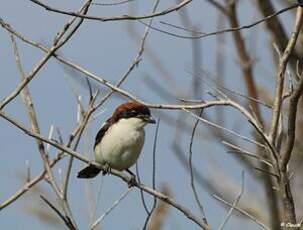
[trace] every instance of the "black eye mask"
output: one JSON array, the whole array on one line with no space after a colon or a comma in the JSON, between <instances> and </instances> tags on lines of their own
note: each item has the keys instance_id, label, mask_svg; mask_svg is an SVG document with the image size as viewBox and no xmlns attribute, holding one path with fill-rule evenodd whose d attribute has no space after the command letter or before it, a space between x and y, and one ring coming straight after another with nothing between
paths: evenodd
<instances>
[{"instance_id":1,"label":"black eye mask","mask_svg":"<svg viewBox=\"0 0 303 230\"><path fill-rule=\"evenodd\" d=\"M124 118L126 118L137 117L141 115L142 117L142 115L146 116L150 116L150 112L148 108L146 108L142 107L142 108L129 109L125 110L118 115L119 119Z\"/></svg>"}]
</instances>

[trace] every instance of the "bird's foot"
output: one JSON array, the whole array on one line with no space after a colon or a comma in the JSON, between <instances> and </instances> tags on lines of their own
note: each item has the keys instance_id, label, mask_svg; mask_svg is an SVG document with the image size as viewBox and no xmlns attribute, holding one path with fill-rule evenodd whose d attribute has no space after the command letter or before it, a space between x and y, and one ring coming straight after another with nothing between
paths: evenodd
<instances>
[{"instance_id":1,"label":"bird's foot","mask_svg":"<svg viewBox=\"0 0 303 230\"><path fill-rule=\"evenodd\" d=\"M129 182L128 180L128 187L130 188L136 185L137 183L135 174L133 173L128 169L125 170L131 175Z\"/></svg>"},{"instance_id":2,"label":"bird's foot","mask_svg":"<svg viewBox=\"0 0 303 230\"><path fill-rule=\"evenodd\" d=\"M110 173L111 172L111 168L109 164L107 163L104 164L104 169L102 171L102 175L105 175Z\"/></svg>"},{"instance_id":3,"label":"bird's foot","mask_svg":"<svg viewBox=\"0 0 303 230\"><path fill-rule=\"evenodd\" d=\"M130 180L128 182L128 186L129 188L133 187L137 184L136 177L133 175L131 175Z\"/></svg>"}]
</instances>

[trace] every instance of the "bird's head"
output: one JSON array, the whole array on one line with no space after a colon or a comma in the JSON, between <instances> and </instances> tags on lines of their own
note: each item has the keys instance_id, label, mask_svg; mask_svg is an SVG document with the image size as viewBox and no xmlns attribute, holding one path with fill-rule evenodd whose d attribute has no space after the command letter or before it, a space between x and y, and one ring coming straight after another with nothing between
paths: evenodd
<instances>
[{"instance_id":1,"label":"bird's head","mask_svg":"<svg viewBox=\"0 0 303 230\"><path fill-rule=\"evenodd\" d=\"M152 117L149 108L142 104L135 102L127 102L117 107L111 118L111 123L115 123L121 120L125 121L130 122L139 128L143 127L149 123L153 124L156 123L155 119Z\"/></svg>"}]
</instances>

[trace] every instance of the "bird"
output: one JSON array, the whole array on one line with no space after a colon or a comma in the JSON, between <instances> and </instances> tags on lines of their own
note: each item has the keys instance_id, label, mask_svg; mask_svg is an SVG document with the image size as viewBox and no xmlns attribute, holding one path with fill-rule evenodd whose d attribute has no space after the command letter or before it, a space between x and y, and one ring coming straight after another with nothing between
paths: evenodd
<instances>
[{"instance_id":1,"label":"bird","mask_svg":"<svg viewBox=\"0 0 303 230\"><path fill-rule=\"evenodd\" d=\"M110 118L102 125L95 138L94 151L95 161L105 167L108 170L103 170L103 176L112 169L120 171L127 170L134 178L134 174L128 169L135 164L139 157L145 140L145 134L144 127L148 124L152 124L156 123L155 119L152 116L149 108L141 103L130 101L125 103L124 103L117 107ZM93 178L100 173L101 169L91 163L88 166L79 171L77 177L80 178Z\"/></svg>"}]
</instances>

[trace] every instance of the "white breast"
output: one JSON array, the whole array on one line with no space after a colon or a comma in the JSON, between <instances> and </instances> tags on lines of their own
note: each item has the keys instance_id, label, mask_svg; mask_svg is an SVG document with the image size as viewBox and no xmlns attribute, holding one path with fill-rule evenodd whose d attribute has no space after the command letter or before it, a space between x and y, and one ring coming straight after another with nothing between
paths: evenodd
<instances>
[{"instance_id":1,"label":"white breast","mask_svg":"<svg viewBox=\"0 0 303 230\"><path fill-rule=\"evenodd\" d=\"M141 120L137 118L129 118L127 119L120 119L117 123L113 124L105 134L101 141L95 148L95 155L96 161L102 164L108 163L109 167L119 170L123 170L127 169L133 165L137 160L143 147L145 135L144 129L145 123Z\"/></svg>"}]
</instances>

